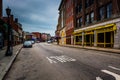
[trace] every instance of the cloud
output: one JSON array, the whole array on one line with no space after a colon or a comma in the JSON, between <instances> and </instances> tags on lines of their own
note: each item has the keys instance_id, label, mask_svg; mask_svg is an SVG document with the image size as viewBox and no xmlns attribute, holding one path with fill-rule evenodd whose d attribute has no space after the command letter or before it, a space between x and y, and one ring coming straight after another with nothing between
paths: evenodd
<instances>
[{"instance_id":1,"label":"cloud","mask_svg":"<svg viewBox=\"0 0 120 80\"><path fill-rule=\"evenodd\" d=\"M3 0L4 4L4 16L5 14L5 8L8 6L10 6L11 10L12 8L12 13L15 17L19 18L19 22L23 25L23 29L27 30L28 31L38 31L47 32L45 31L52 33L50 34L54 34L58 20L57 21L58 17L58 9L60 2L60 0Z\"/></svg>"}]
</instances>

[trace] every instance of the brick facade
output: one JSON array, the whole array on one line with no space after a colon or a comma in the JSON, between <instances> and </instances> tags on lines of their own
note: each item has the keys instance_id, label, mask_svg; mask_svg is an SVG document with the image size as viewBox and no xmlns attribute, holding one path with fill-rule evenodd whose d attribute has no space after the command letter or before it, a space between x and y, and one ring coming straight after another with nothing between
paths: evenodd
<instances>
[{"instance_id":1,"label":"brick facade","mask_svg":"<svg viewBox=\"0 0 120 80\"><path fill-rule=\"evenodd\" d=\"M66 44L71 44L71 37L74 30L74 0L66 0Z\"/></svg>"},{"instance_id":2,"label":"brick facade","mask_svg":"<svg viewBox=\"0 0 120 80\"><path fill-rule=\"evenodd\" d=\"M57 28L60 23L60 34L59 34L61 38L60 40L62 40L62 36L65 39L67 44L69 44L73 41L70 41L70 35L72 35L73 33L74 39L74 44L85 46L92 46L105 47L109 47L116 48L114 47L120 48L118 44L116 43L120 43L120 38L118 38L120 22L120 4L119 6L120 0L62 0L59 7L59 11L60 21L58 21L58 23ZM71 5L70 1L73 1L73 5ZM70 16L70 14L72 14L75 16ZM72 27L71 25L74 25L73 26L73 28L69 28ZM67 35L65 36L61 35L63 34ZM64 30L66 31L64 34ZM73 24L71 24L72 21L73 23ZM58 32L58 30L55 31ZM63 22L66 21L65 23ZM72 10L73 8L73 12ZM74 29L74 32L73 30Z\"/></svg>"},{"instance_id":3,"label":"brick facade","mask_svg":"<svg viewBox=\"0 0 120 80\"><path fill-rule=\"evenodd\" d=\"M75 10L76 17L75 15L76 21L75 19L76 27L75 26L76 29L82 27L86 27L93 24L97 22L100 22L99 18L100 14L99 13L99 9L102 7L106 8L107 4L111 3L112 5L112 14L111 18L108 19L114 18L120 14L120 6L118 2L120 2L119 0L98 0L100 1L96 0L76 0L75 2L75 6L76 12ZM90 17L91 12L94 12L94 21L87 24L86 21L86 15L88 15L90 20ZM82 23L81 26L77 27L77 19L78 19L81 18L82 19ZM105 16L104 20L108 18L106 18L107 15L106 10L104 10L105 14ZM86 6L84 6L88 4L84 1L89 1L87 8ZM92 1L94 2L90 4L90 1ZM80 9L80 5L81 7L81 11L77 9Z\"/></svg>"}]
</instances>

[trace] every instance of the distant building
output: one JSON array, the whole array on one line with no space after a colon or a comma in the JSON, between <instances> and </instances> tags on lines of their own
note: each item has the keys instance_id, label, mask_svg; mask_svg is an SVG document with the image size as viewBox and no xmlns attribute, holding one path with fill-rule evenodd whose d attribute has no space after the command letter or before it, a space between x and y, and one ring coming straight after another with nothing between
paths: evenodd
<instances>
[{"instance_id":1,"label":"distant building","mask_svg":"<svg viewBox=\"0 0 120 80\"><path fill-rule=\"evenodd\" d=\"M41 33L41 41L43 42L47 41L48 37L47 39L47 34L45 33Z\"/></svg>"},{"instance_id":2,"label":"distant building","mask_svg":"<svg viewBox=\"0 0 120 80\"><path fill-rule=\"evenodd\" d=\"M34 37L35 36L31 33L27 32L23 33L25 34L25 40L32 40Z\"/></svg>"},{"instance_id":3,"label":"distant building","mask_svg":"<svg viewBox=\"0 0 120 80\"><path fill-rule=\"evenodd\" d=\"M33 32L31 33L35 35L33 36L35 36L37 41L41 41L41 33L39 32Z\"/></svg>"}]
</instances>

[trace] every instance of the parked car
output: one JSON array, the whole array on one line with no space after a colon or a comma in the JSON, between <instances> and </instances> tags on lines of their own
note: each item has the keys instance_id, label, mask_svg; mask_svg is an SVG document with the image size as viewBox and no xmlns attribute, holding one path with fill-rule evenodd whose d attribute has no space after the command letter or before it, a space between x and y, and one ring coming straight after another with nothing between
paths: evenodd
<instances>
[{"instance_id":1,"label":"parked car","mask_svg":"<svg viewBox=\"0 0 120 80\"><path fill-rule=\"evenodd\" d=\"M29 47L32 48L32 42L30 41L25 41L23 44L24 49L25 47Z\"/></svg>"},{"instance_id":2,"label":"parked car","mask_svg":"<svg viewBox=\"0 0 120 80\"><path fill-rule=\"evenodd\" d=\"M52 41L50 40L48 40L47 43L52 43Z\"/></svg>"},{"instance_id":3,"label":"parked car","mask_svg":"<svg viewBox=\"0 0 120 80\"><path fill-rule=\"evenodd\" d=\"M32 40L31 43L34 44L36 42Z\"/></svg>"}]
</instances>

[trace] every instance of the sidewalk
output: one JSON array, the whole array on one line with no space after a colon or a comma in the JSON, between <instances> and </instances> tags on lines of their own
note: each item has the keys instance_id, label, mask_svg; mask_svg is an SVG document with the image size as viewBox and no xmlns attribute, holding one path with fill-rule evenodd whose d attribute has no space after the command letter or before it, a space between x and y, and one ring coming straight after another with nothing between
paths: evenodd
<instances>
[{"instance_id":1,"label":"sidewalk","mask_svg":"<svg viewBox=\"0 0 120 80\"><path fill-rule=\"evenodd\" d=\"M81 46L77 45L69 45L65 44L67 45L58 45L60 46L69 47L76 48L87 49L96 50L108 52L116 53L120 54L120 49L109 48L105 48L95 47ZM53 44L57 45L57 43L53 43Z\"/></svg>"},{"instance_id":2,"label":"sidewalk","mask_svg":"<svg viewBox=\"0 0 120 80\"><path fill-rule=\"evenodd\" d=\"M13 48L13 55L11 56L5 57L5 55L6 49L1 50L0 53L0 80L2 80L5 75L11 66L17 55L18 54L22 47L22 45L18 45L14 47Z\"/></svg>"}]
</instances>

